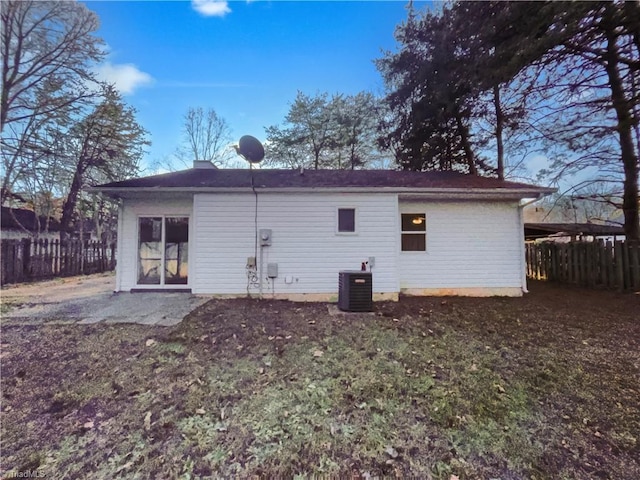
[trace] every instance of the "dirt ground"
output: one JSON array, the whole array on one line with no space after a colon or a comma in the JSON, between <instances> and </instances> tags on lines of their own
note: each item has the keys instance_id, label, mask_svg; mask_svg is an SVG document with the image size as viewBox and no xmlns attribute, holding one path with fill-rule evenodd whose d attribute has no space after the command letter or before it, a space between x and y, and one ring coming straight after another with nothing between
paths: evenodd
<instances>
[{"instance_id":1,"label":"dirt ground","mask_svg":"<svg viewBox=\"0 0 640 480\"><path fill-rule=\"evenodd\" d=\"M148 292L143 294L126 292L114 293L115 277L113 273L84 276L77 276L34 283L4 286L1 293L3 325L15 324L20 325L50 323L135 323L168 326L177 324L191 311L206 301L205 297L199 297L186 293Z\"/></svg>"},{"instance_id":2,"label":"dirt ground","mask_svg":"<svg viewBox=\"0 0 640 480\"><path fill-rule=\"evenodd\" d=\"M77 276L23 284L15 284L3 285L1 293L3 302L22 303L57 303L65 301L75 300L113 292L115 281L115 273L108 273L84 276Z\"/></svg>"},{"instance_id":3,"label":"dirt ground","mask_svg":"<svg viewBox=\"0 0 640 480\"><path fill-rule=\"evenodd\" d=\"M327 304L246 299L209 301L192 312L182 323L171 327L123 324L63 325L2 325L2 374L2 463L0 474L37 470L52 478L188 478L335 475L357 478L384 476L452 479L640 478L640 296L535 283L525 298L402 298L400 302L377 303L373 314L330 315Z\"/></svg>"}]
</instances>

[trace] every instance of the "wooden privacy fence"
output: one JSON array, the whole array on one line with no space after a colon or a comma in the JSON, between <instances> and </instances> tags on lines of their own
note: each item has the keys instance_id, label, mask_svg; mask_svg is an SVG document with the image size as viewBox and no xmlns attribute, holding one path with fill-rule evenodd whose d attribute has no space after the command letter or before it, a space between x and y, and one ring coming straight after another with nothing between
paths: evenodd
<instances>
[{"instance_id":1,"label":"wooden privacy fence","mask_svg":"<svg viewBox=\"0 0 640 480\"><path fill-rule=\"evenodd\" d=\"M624 290L640 290L640 242L622 241L601 241L560 243L549 242L541 243L526 243L527 274L528 278L557 281L591 287L597 287Z\"/></svg>"},{"instance_id":2,"label":"wooden privacy fence","mask_svg":"<svg viewBox=\"0 0 640 480\"><path fill-rule=\"evenodd\" d=\"M65 241L41 239L36 241L30 239L16 240L7 240L3 239L0 243L1 284L14 283L51 278L110 271L115 268L115 243L108 244L104 242L75 240Z\"/></svg>"}]
</instances>

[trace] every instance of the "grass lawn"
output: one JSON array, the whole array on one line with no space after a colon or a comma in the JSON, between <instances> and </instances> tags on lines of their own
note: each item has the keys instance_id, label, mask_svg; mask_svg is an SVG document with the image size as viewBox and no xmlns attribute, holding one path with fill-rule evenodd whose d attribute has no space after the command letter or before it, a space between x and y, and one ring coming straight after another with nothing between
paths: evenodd
<instances>
[{"instance_id":1,"label":"grass lawn","mask_svg":"<svg viewBox=\"0 0 640 480\"><path fill-rule=\"evenodd\" d=\"M591 478L640 479L640 296L585 290L537 283L525 298L403 298L399 303L378 303L374 314L329 315L327 305L244 299L209 301L175 327L149 327L138 325L4 325L2 331L2 394L1 417L2 477L35 469L50 478L129 478L284 477L331 475L358 478L389 476L447 479Z\"/></svg>"}]
</instances>

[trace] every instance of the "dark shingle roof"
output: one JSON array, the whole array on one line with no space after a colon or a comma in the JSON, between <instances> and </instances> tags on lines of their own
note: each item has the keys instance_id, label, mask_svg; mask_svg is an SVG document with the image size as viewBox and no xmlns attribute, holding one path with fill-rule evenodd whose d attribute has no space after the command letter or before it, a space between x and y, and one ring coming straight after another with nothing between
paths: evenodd
<instances>
[{"instance_id":1,"label":"dark shingle roof","mask_svg":"<svg viewBox=\"0 0 640 480\"><path fill-rule=\"evenodd\" d=\"M2 229L20 229L22 227L31 231L37 231L44 228L47 221L46 217L42 216L39 218L40 225L38 226L35 212L29 210L2 206L0 214L0 223ZM59 222L51 217L49 220L49 231L59 231L60 227Z\"/></svg>"},{"instance_id":2,"label":"dark shingle roof","mask_svg":"<svg viewBox=\"0 0 640 480\"><path fill-rule=\"evenodd\" d=\"M587 223L525 223L524 226L526 239L532 239L539 238L562 234L569 235L581 235L604 236L624 235L624 230L622 226Z\"/></svg>"},{"instance_id":3,"label":"dark shingle roof","mask_svg":"<svg viewBox=\"0 0 640 480\"><path fill-rule=\"evenodd\" d=\"M455 172L425 172L378 170L305 170L303 174L298 170L287 170L267 169L251 171L247 169L193 169L104 184L93 188L97 190L165 188L174 189L208 189L251 188L253 175L253 185L257 188L287 189L308 188L312 189L335 188L362 188L443 189L494 189L527 190L549 193L554 190L537 186L463 174Z\"/></svg>"}]
</instances>

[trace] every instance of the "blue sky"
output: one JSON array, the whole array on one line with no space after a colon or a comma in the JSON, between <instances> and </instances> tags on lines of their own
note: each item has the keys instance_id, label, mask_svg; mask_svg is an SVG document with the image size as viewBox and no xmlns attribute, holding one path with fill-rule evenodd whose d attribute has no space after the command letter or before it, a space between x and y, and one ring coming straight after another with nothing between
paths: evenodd
<instances>
[{"instance_id":1,"label":"blue sky","mask_svg":"<svg viewBox=\"0 0 640 480\"><path fill-rule=\"evenodd\" d=\"M170 156L181 141L182 116L189 107L214 108L230 125L234 139L248 133L264 140L264 128L282 122L298 90L311 94L321 92L353 94L365 90L381 95L385 86L372 61L382 56L382 50L395 50L394 29L406 16L406 1L266 1L234 2L196 0L189 1L89 1L84 3L100 17L101 27L98 33L110 49L107 62L99 68L101 77L115 83L128 103L138 110L138 122L149 131L152 143L143 166ZM417 8L424 9L427 3L414 2Z\"/></svg>"}]
</instances>

